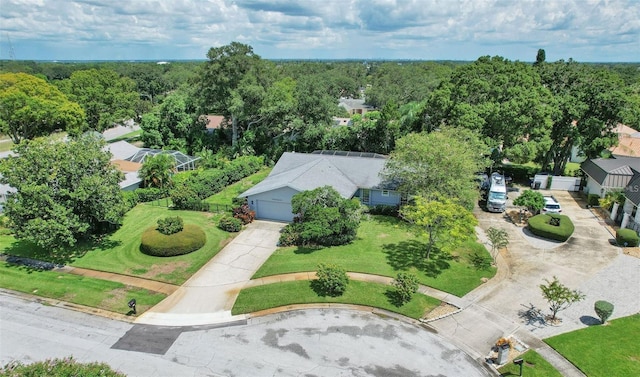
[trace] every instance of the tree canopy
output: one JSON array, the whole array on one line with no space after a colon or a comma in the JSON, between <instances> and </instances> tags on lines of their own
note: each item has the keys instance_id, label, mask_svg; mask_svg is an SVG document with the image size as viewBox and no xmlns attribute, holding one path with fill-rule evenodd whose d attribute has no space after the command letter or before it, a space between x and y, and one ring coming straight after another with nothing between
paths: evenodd
<instances>
[{"instance_id":1,"label":"tree canopy","mask_svg":"<svg viewBox=\"0 0 640 377\"><path fill-rule=\"evenodd\" d=\"M445 127L440 130L429 133L413 133L398 139L383 172L384 179L390 183L398 185L399 191L412 195L419 195L430 198L437 194L447 198L457 198L464 207L469 209L473 208L478 195L477 184L474 179L476 172L484 170L488 165L488 159L484 157L488 149L479 139L475 132L461 128Z\"/></svg>"},{"instance_id":2,"label":"tree canopy","mask_svg":"<svg viewBox=\"0 0 640 377\"><path fill-rule=\"evenodd\" d=\"M428 246L424 255L427 260L434 246L449 250L454 247L467 240L475 238L475 233L474 228L478 223L472 213L457 203L455 199L434 196L429 199L421 197L416 197L414 204L402 207L400 215L410 223L418 227L428 239Z\"/></svg>"},{"instance_id":3,"label":"tree canopy","mask_svg":"<svg viewBox=\"0 0 640 377\"><path fill-rule=\"evenodd\" d=\"M45 249L55 253L75 244L81 239L120 224L126 210L119 184L123 176L110 162L109 153L102 150L104 142L91 136L84 136L70 141L54 141L42 138L26 141L16 146L15 155L0 161L1 182L15 188L16 192L8 197L4 208L17 238L30 241Z\"/></svg>"},{"instance_id":4,"label":"tree canopy","mask_svg":"<svg viewBox=\"0 0 640 377\"><path fill-rule=\"evenodd\" d=\"M106 69L90 69L73 72L70 78L58 82L59 88L73 100L80 104L85 111L89 128L101 132L111 127L115 123L134 118L140 97L136 89L136 82L127 77L122 77L112 70Z\"/></svg>"},{"instance_id":5,"label":"tree canopy","mask_svg":"<svg viewBox=\"0 0 640 377\"><path fill-rule=\"evenodd\" d=\"M343 199L336 190L329 186L325 186L313 190L300 192L292 197L292 210L295 215L294 223L287 225L280 243L302 245L323 245L327 246L347 244L355 238L360 221L361 213L360 202L356 199ZM293 235L289 241L283 242L289 235Z\"/></svg>"},{"instance_id":6,"label":"tree canopy","mask_svg":"<svg viewBox=\"0 0 640 377\"><path fill-rule=\"evenodd\" d=\"M0 75L0 132L4 133L11 137L12 141L17 144L23 140L48 135L58 129L64 130L72 134L80 134L85 128L85 113L77 103L71 101L57 88L40 78L23 73L6 73Z\"/></svg>"}]
</instances>

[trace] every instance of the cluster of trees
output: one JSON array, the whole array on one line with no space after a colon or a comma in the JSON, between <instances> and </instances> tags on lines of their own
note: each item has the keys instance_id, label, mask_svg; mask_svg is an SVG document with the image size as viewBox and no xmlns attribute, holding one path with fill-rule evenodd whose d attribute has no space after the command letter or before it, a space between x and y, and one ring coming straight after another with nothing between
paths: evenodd
<instances>
[{"instance_id":1,"label":"cluster of trees","mask_svg":"<svg viewBox=\"0 0 640 377\"><path fill-rule=\"evenodd\" d=\"M427 62L293 62L263 60L250 46L235 42L228 45L209 49L206 62L65 64L0 61L0 130L18 144L21 161L33 161L48 157L62 165L45 146L47 142L23 142L61 130L75 137L90 129L101 131L117 122L132 118L140 121L144 146L179 150L200 156L204 167L216 167L222 156L258 155L273 163L285 151L307 152L318 149L350 150L391 154L384 178L402 192L422 197L425 202L447 200L468 210L477 198L473 176L491 163L505 157L515 162L536 161L561 173L573 146L577 146L590 158L616 142L611 128L621 121L640 130L640 72L631 65L594 65L570 61L546 62L544 50L539 51L535 64L513 62L501 57L482 57L471 63ZM35 220L54 223L51 213L27 216L16 200L35 190L54 190L47 196L59 203L77 199L60 188L60 178L36 164L31 172L11 159L2 166L3 180L19 190L7 207L27 236ZM45 246L72 244L103 223L117 223L122 212L117 195L106 194L106 203L115 203L110 210L97 208L95 218L79 216L64 229L52 230L47 237L33 241ZM83 159L96 158L98 170L89 169L64 182L108 180L105 191L112 190L115 175L104 164L106 154L100 156L93 145L86 151L79 151L69 164L83 165ZM338 104L339 97L360 98L364 91L367 101L379 110L352 117L352 126L334 127L333 116L349 116ZM163 186L171 169L161 160L144 168L146 184ZM225 127L209 135L206 131L202 114L223 114ZM21 180L20 174L47 177L46 183ZM432 234L441 215L422 227ZM57 210L89 212L83 205ZM429 247L444 237L429 234Z\"/></svg>"}]
</instances>

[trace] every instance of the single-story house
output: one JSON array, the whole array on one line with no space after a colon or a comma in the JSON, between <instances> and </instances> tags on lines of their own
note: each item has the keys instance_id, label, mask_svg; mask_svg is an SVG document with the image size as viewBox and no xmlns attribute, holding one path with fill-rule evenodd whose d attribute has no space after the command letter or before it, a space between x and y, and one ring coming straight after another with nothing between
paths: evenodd
<instances>
[{"instance_id":1,"label":"single-story house","mask_svg":"<svg viewBox=\"0 0 640 377\"><path fill-rule=\"evenodd\" d=\"M255 186L238 196L246 198L251 209L256 212L256 218L283 221L292 221L294 216L291 205L291 200L294 195L300 192L314 189L328 185L333 187L343 198L357 198L365 205L398 205L406 198L390 187L385 187L380 176L387 160L386 156L373 153L334 151L316 151L310 154L305 153L285 152L280 158L267 178Z\"/></svg>"},{"instance_id":2,"label":"single-story house","mask_svg":"<svg viewBox=\"0 0 640 377\"><path fill-rule=\"evenodd\" d=\"M221 115L203 115L199 118L205 122L206 132L210 134L214 133L215 131L216 130L221 129L225 120L225 117Z\"/></svg>"},{"instance_id":3,"label":"single-story house","mask_svg":"<svg viewBox=\"0 0 640 377\"><path fill-rule=\"evenodd\" d=\"M640 173L640 158L630 157L619 157L607 159L601 158L587 160L581 164L581 168L588 178L584 190L588 194L596 194L603 198L608 191L619 191L624 190L637 173Z\"/></svg>"},{"instance_id":4,"label":"single-story house","mask_svg":"<svg viewBox=\"0 0 640 377\"><path fill-rule=\"evenodd\" d=\"M350 115L360 114L363 115L370 111L374 111L375 109L373 106L366 104L364 99L340 98L339 102L339 106L343 107Z\"/></svg>"},{"instance_id":5,"label":"single-story house","mask_svg":"<svg viewBox=\"0 0 640 377\"><path fill-rule=\"evenodd\" d=\"M163 150L137 147L125 141L118 141L118 142L107 144L104 149L108 151L112 154L111 160L112 164L116 165L125 175L125 180L120 183L120 187L124 190L134 190L139 187L142 181L138 176L138 172L147 156L162 153L166 153L172 156L176 162L176 170L180 171L191 170L195 168L195 162L200 158L183 154L182 152L171 150Z\"/></svg>"}]
</instances>

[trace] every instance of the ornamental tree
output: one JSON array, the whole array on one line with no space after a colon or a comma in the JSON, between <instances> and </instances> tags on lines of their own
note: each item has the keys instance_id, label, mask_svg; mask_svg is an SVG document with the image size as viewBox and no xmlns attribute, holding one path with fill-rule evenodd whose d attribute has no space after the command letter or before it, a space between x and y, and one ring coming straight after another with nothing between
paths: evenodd
<instances>
[{"instance_id":1,"label":"ornamental tree","mask_svg":"<svg viewBox=\"0 0 640 377\"><path fill-rule=\"evenodd\" d=\"M551 319L554 322L557 318L557 313L562 310L566 309L576 302L582 301L585 297L579 290L572 290L559 282L558 278L554 276L552 282L545 278L546 285L543 284L539 286L543 296L550 306L550 310L552 314Z\"/></svg>"},{"instance_id":2,"label":"ornamental tree","mask_svg":"<svg viewBox=\"0 0 640 377\"><path fill-rule=\"evenodd\" d=\"M517 198L513 202L514 205L526 207L528 211L534 214L541 210L545 204L544 196L540 192L528 189L527 189Z\"/></svg>"},{"instance_id":3,"label":"ornamental tree","mask_svg":"<svg viewBox=\"0 0 640 377\"><path fill-rule=\"evenodd\" d=\"M475 235L475 227L478 223L476 219L471 212L466 209L456 201L439 196L435 196L430 199L416 196L414 205L408 205L401 208L400 212L400 216L420 229L428 239L428 246L423 255L428 260L434 245L439 245L439 247L453 247L463 242L473 238Z\"/></svg>"}]
</instances>

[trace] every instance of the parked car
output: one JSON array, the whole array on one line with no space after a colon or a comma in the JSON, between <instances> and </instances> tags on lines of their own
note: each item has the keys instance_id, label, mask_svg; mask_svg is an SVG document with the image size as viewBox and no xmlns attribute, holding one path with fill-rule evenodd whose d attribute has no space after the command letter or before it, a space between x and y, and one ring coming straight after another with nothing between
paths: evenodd
<instances>
[{"instance_id":1,"label":"parked car","mask_svg":"<svg viewBox=\"0 0 640 377\"><path fill-rule=\"evenodd\" d=\"M561 206L557 200L552 196L545 196L544 198L545 202L545 206L542 208L541 212L544 213L561 213L562 211Z\"/></svg>"}]
</instances>

